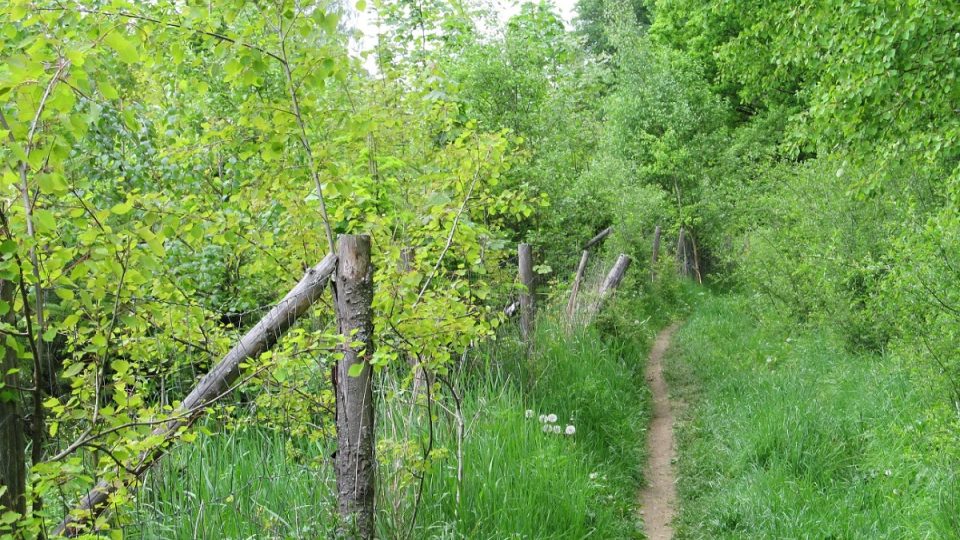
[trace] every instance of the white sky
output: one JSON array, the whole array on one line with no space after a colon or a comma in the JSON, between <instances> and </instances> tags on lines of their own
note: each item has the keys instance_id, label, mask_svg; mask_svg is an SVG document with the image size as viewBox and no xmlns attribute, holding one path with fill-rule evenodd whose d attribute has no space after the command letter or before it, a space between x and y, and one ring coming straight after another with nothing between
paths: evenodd
<instances>
[{"instance_id":1,"label":"white sky","mask_svg":"<svg viewBox=\"0 0 960 540\"><path fill-rule=\"evenodd\" d=\"M353 54L358 54L363 51L373 49L376 44L376 36L377 32L375 15L372 1L368 1L366 11L358 12L351 4L351 18L350 25L361 31L364 37L360 40L352 42L350 49ZM501 27L514 15L519 13L523 4L530 3L530 0L488 0L496 7ZM576 14L575 8L577 0L543 0L554 5L568 29L572 29L572 22ZM372 73L375 68L372 54L367 61L367 67Z\"/></svg>"}]
</instances>

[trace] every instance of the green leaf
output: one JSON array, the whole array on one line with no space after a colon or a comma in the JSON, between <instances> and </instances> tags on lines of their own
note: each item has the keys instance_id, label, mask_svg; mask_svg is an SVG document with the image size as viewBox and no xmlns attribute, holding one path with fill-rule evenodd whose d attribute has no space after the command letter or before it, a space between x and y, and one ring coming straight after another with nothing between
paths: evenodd
<instances>
[{"instance_id":1,"label":"green leaf","mask_svg":"<svg viewBox=\"0 0 960 540\"><path fill-rule=\"evenodd\" d=\"M56 295L60 298L64 300L72 300L75 296L74 292L70 289L59 287L54 290Z\"/></svg>"},{"instance_id":2,"label":"green leaf","mask_svg":"<svg viewBox=\"0 0 960 540\"><path fill-rule=\"evenodd\" d=\"M46 233L55 230L56 226L56 221L53 213L48 210L42 209L36 209L33 214L33 219L36 230L40 233Z\"/></svg>"},{"instance_id":3,"label":"green leaf","mask_svg":"<svg viewBox=\"0 0 960 540\"><path fill-rule=\"evenodd\" d=\"M100 81L98 86L103 97L109 100L113 100L119 98L119 93L115 87L105 81Z\"/></svg>"},{"instance_id":4,"label":"green leaf","mask_svg":"<svg viewBox=\"0 0 960 540\"><path fill-rule=\"evenodd\" d=\"M5 511L0 517L0 523L7 525L11 524L15 522L19 519L20 515L16 512L10 511Z\"/></svg>"},{"instance_id":5,"label":"green leaf","mask_svg":"<svg viewBox=\"0 0 960 540\"><path fill-rule=\"evenodd\" d=\"M115 205L111 208L111 213L118 215L124 215L130 212L133 207L132 203L130 201L126 201L126 202Z\"/></svg>"},{"instance_id":6,"label":"green leaf","mask_svg":"<svg viewBox=\"0 0 960 540\"><path fill-rule=\"evenodd\" d=\"M351 365L348 371L348 376L353 377L359 377L363 372L365 365L364 363L356 363Z\"/></svg>"},{"instance_id":7,"label":"green leaf","mask_svg":"<svg viewBox=\"0 0 960 540\"><path fill-rule=\"evenodd\" d=\"M42 192L52 194L61 194L67 191L68 187L61 174L54 173L38 175L38 182Z\"/></svg>"},{"instance_id":8,"label":"green leaf","mask_svg":"<svg viewBox=\"0 0 960 540\"><path fill-rule=\"evenodd\" d=\"M104 38L104 42L109 46L116 51L120 60L126 63L133 63L139 61L139 56L135 47L126 39L122 33L118 31L113 31Z\"/></svg>"}]
</instances>

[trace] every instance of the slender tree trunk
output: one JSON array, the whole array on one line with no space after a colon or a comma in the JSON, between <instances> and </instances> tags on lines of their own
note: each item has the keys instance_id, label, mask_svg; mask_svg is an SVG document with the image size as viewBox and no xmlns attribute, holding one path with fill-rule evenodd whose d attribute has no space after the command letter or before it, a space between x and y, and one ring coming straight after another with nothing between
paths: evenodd
<instances>
[{"instance_id":1,"label":"slender tree trunk","mask_svg":"<svg viewBox=\"0 0 960 540\"><path fill-rule=\"evenodd\" d=\"M690 244L692 251L692 270L695 277L698 283L702 284L702 277L700 269L699 258L697 246L695 238L691 233L690 238Z\"/></svg>"},{"instance_id":2,"label":"slender tree trunk","mask_svg":"<svg viewBox=\"0 0 960 540\"><path fill-rule=\"evenodd\" d=\"M661 228L658 224L655 228L653 240L651 262L651 277L652 281L656 281L656 268L658 263L661 237Z\"/></svg>"},{"instance_id":3,"label":"slender tree trunk","mask_svg":"<svg viewBox=\"0 0 960 540\"><path fill-rule=\"evenodd\" d=\"M17 368L17 357L15 349L7 346L0 340L3 353L0 359L0 380L4 381L4 386L0 391L0 487L6 488L0 495L0 515L6 511L12 511L22 515L26 514L25 442L24 425L19 408L18 378L11 370ZM0 299L7 307L7 312L3 317L4 322L14 325L14 284L6 280L0 280ZM18 536L15 528L12 535ZM5 339L14 339L8 335Z\"/></svg>"},{"instance_id":4,"label":"slender tree trunk","mask_svg":"<svg viewBox=\"0 0 960 540\"><path fill-rule=\"evenodd\" d=\"M568 322L572 322L576 306L578 293L585 271L589 257L589 251L584 250L582 254L572 286L571 293L568 303L566 313Z\"/></svg>"},{"instance_id":5,"label":"slender tree trunk","mask_svg":"<svg viewBox=\"0 0 960 540\"><path fill-rule=\"evenodd\" d=\"M433 383L433 377L421 366L417 357L408 353L406 359L413 373L412 393L415 398L424 392L425 385ZM415 257L415 253L413 247L405 247L400 251L399 271L402 273L410 273L413 269L413 264Z\"/></svg>"},{"instance_id":6,"label":"slender tree trunk","mask_svg":"<svg viewBox=\"0 0 960 540\"><path fill-rule=\"evenodd\" d=\"M679 273L682 277L687 278L692 277L692 261L690 245L690 239L685 228L681 227L679 232L676 255Z\"/></svg>"},{"instance_id":7,"label":"slender tree trunk","mask_svg":"<svg viewBox=\"0 0 960 540\"><path fill-rule=\"evenodd\" d=\"M335 462L338 493L339 511L343 521L340 531L342 538L372 539L374 534L375 468L374 448L375 444L372 368L369 361L373 353L373 272L370 237L365 235L342 235L339 240L339 261L336 278L336 306L341 335L344 341L340 348L344 356L335 367L336 422L338 445Z\"/></svg>"},{"instance_id":8,"label":"slender tree trunk","mask_svg":"<svg viewBox=\"0 0 960 540\"><path fill-rule=\"evenodd\" d=\"M135 462L127 465L133 476L122 485L128 485L140 477L163 456L168 446L180 435L180 429L190 424L202 415L211 402L227 394L241 373L240 364L248 360L257 358L271 347L321 295L336 264L337 257L329 253L319 264L309 270L297 285L226 354L196 386L184 400L175 413L175 418L157 427L151 434L161 442L154 448L143 452ZM54 536L78 536L84 532L84 527L107 509L110 498L121 485L118 481L112 482L101 481L75 504L69 514L54 531Z\"/></svg>"},{"instance_id":9,"label":"slender tree trunk","mask_svg":"<svg viewBox=\"0 0 960 540\"><path fill-rule=\"evenodd\" d=\"M534 284L534 280L532 266L532 252L530 244L523 243L518 246L518 260L519 276L523 289L520 296L521 325L521 335L523 340L529 344L531 340L532 332L532 327L535 315Z\"/></svg>"}]
</instances>

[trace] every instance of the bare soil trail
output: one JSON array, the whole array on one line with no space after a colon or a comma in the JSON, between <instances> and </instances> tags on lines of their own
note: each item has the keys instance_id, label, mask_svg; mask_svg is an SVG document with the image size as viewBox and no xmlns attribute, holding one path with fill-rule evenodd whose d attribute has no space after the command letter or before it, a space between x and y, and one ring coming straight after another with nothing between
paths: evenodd
<instances>
[{"instance_id":1,"label":"bare soil trail","mask_svg":"<svg viewBox=\"0 0 960 540\"><path fill-rule=\"evenodd\" d=\"M663 375L663 358L670 345L672 337L679 327L680 323L675 323L659 332L650 354L646 369L646 378L651 390L653 403L651 423L647 441L648 449L648 460L645 477L648 484L639 493L640 512L643 518L646 535L649 540L667 540L673 537L672 520L675 514L677 497L674 473L672 463L675 455L673 427L674 416L666 382Z\"/></svg>"}]
</instances>

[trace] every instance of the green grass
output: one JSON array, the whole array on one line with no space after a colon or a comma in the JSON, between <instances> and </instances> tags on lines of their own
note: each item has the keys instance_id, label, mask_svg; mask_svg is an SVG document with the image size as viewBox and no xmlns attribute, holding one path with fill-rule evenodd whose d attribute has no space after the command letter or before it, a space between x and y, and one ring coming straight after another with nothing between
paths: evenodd
<instances>
[{"instance_id":1,"label":"green grass","mask_svg":"<svg viewBox=\"0 0 960 540\"><path fill-rule=\"evenodd\" d=\"M335 510L335 483L330 469L316 460L327 453L321 445L291 439L280 433L246 427L238 430L209 436L201 435L194 443L180 447L164 459L160 468L149 475L132 515L125 513L130 522L126 526L126 536L132 538L167 539L328 538L333 530Z\"/></svg>"},{"instance_id":2,"label":"green grass","mask_svg":"<svg viewBox=\"0 0 960 540\"><path fill-rule=\"evenodd\" d=\"M703 302L678 335L667 366L670 386L688 404L679 432L679 484L682 506L676 530L679 538L960 538L960 478L956 433L956 412L948 409L949 398L917 370L892 357L856 355L844 350L841 340L828 329L806 329L777 321L775 316L757 318L744 297L716 297Z\"/></svg>"},{"instance_id":3,"label":"green grass","mask_svg":"<svg viewBox=\"0 0 960 540\"><path fill-rule=\"evenodd\" d=\"M456 461L450 458L429 475L416 538L443 537L482 539L527 538L550 539L573 538L631 538L637 536L632 502L640 477L647 396L640 374L644 352L636 342L607 342L592 328L565 338L558 324L541 321L535 353L523 369L527 384L502 384L492 379L467 394L465 416L471 419L463 451L465 469L462 501L458 508L453 494L456 490ZM577 432L572 436L543 433L540 414L557 414L559 426L574 425ZM534 418L526 418L525 410L533 411Z\"/></svg>"},{"instance_id":4,"label":"green grass","mask_svg":"<svg viewBox=\"0 0 960 540\"><path fill-rule=\"evenodd\" d=\"M379 538L552 539L640 539L634 501L642 476L649 396L642 374L649 343L656 330L666 323L681 293L667 282L658 296L638 289L639 285L626 286L593 326L569 334L561 323L548 314L539 318L533 352L529 355L509 332L475 352L457 374L451 375L461 396L466 429L462 449L463 480L457 504L457 445L453 403L447 391L433 417L433 453L426 467L421 457L428 438L426 413L412 414L405 400L381 400L378 424L379 492L377 521ZM335 526L334 482L326 458L331 448L248 426L236 431L200 436L195 443L177 449L148 478L126 531L130 538L327 538ZM544 434L539 414L557 414L559 426L575 425L575 436ZM410 529L420 474L425 470L423 490L414 528ZM388 376L382 380L386 388L397 382Z\"/></svg>"}]
</instances>

